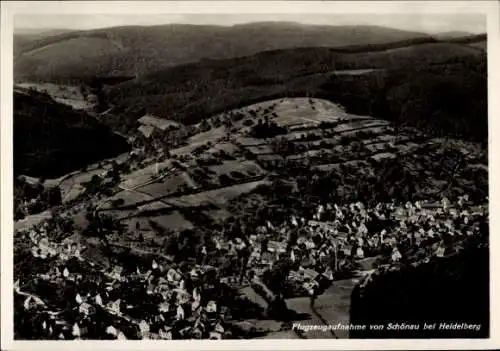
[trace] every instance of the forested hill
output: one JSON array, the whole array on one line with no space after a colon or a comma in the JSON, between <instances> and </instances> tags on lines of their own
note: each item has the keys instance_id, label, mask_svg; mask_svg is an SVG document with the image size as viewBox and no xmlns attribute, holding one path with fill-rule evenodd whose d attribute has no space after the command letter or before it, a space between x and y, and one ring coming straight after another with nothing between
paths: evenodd
<instances>
[{"instance_id":1,"label":"forested hill","mask_svg":"<svg viewBox=\"0 0 500 351\"><path fill-rule=\"evenodd\" d=\"M351 112L394 121L404 125L417 126L438 134L483 141L487 140L487 83L486 52L458 43L443 43L439 42L373 50L361 52L358 48L352 52L328 48L306 48L269 51L245 57L223 60L207 60L163 70L114 86L107 91L117 122L114 126L125 131L135 126L135 120L146 112L192 125L213 114L264 100L286 96L316 96L340 103ZM363 74L338 74L347 70L373 70Z\"/></svg>"},{"instance_id":2,"label":"forested hill","mask_svg":"<svg viewBox=\"0 0 500 351\"><path fill-rule=\"evenodd\" d=\"M47 95L28 90L16 88L14 92L14 173L32 176L56 177L78 169L90 163L114 156L128 150L128 145L126 141L112 132L109 128L101 124L94 118L82 111L75 111L69 106L58 103Z\"/></svg>"},{"instance_id":3,"label":"forested hill","mask_svg":"<svg viewBox=\"0 0 500 351\"><path fill-rule=\"evenodd\" d=\"M14 36L15 73L16 80L56 81L71 78L80 79L92 76L127 75L146 74L172 66L194 62L204 59L223 59L249 55L264 51L303 47L340 47L389 43L422 38L432 40L431 36L427 34L374 26L324 26L306 25L290 22L263 22L231 26L186 25L176 24L144 27L138 26L127 26L84 31L68 32L53 36L29 37L18 35Z\"/></svg>"},{"instance_id":4,"label":"forested hill","mask_svg":"<svg viewBox=\"0 0 500 351\"><path fill-rule=\"evenodd\" d=\"M89 31L72 32L37 38L20 35L14 37L14 68L16 81L45 81L62 82L75 81L80 82L94 76L141 76L173 66L213 59L223 59L246 56L265 51L313 47L333 48L341 52L357 52L378 51L427 43L451 43L469 45L485 45L486 35L474 35L462 37L434 37L423 33L402 31L383 27L365 26L313 26L290 23L254 23L230 27L177 25L146 27L121 27Z\"/></svg>"}]
</instances>

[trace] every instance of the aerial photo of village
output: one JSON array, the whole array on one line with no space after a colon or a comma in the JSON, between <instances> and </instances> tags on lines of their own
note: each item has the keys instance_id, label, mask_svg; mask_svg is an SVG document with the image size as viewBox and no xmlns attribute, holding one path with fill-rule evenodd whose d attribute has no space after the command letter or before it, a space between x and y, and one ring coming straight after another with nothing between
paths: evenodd
<instances>
[{"instance_id":1,"label":"aerial photo of village","mask_svg":"<svg viewBox=\"0 0 500 351\"><path fill-rule=\"evenodd\" d=\"M14 34L14 337L18 340L105 340L427 338L486 338L489 334L489 247L486 31L451 26L430 30L367 23L333 24L254 18L232 24L224 14L207 23L186 14L185 20L124 25L87 20L96 27L78 27L76 19L18 19ZM423 324L438 324L424 330Z\"/></svg>"}]
</instances>

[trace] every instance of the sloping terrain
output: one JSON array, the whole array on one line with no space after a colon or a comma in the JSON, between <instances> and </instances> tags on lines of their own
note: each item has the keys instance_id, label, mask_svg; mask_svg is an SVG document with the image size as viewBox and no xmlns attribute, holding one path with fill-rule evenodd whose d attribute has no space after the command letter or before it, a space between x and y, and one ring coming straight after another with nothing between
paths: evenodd
<instances>
[{"instance_id":1,"label":"sloping terrain","mask_svg":"<svg viewBox=\"0 0 500 351\"><path fill-rule=\"evenodd\" d=\"M311 208L319 201L335 201L339 203L361 199L368 202L415 199L438 199L442 196L454 197L467 192L473 199L487 196L487 153L477 144L448 139L443 140L395 130L390 123L365 116L349 114L337 105L325 100L305 98L284 98L264 102L213 116L205 121L210 125L221 120L228 121L237 114L241 117L229 125L193 135L190 139L200 151L195 152L187 146L170 150L171 158L163 156L163 161L142 161L129 157L119 162L130 171L122 171L118 192L97 202L99 209L124 224L125 232L112 238L116 245L139 247L143 250L156 252L166 233L184 228L213 225L242 212L254 215L268 211L275 207ZM256 128L271 128L274 122L280 129L280 134L255 137ZM80 187L79 179L86 184L97 170L68 179L72 187ZM137 228L141 232L141 242L137 238ZM291 187L279 185L287 182Z\"/></svg>"},{"instance_id":2,"label":"sloping terrain","mask_svg":"<svg viewBox=\"0 0 500 351\"><path fill-rule=\"evenodd\" d=\"M126 75L145 74L171 66L207 59L219 59L250 55L262 51L301 47L338 47L386 43L417 39L432 39L428 34L404 31L381 27L367 26L313 26L294 23L252 23L233 27L182 25L177 24L147 27L133 26L64 33L30 40L23 36L16 36L14 46L15 58L15 80L35 79L43 81L73 78L85 78L104 75Z\"/></svg>"},{"instance_id":3,"label":"sloping terrain","mask_svg":"<svg viewBox=\"0 0 500 351\"><path fill-rule=\"evenodd\" d=\"M459 31L450 31L446 32L441 32L433 35L434 38L439 39L450 39L461 38L469 36L471 36L473 35L469 32Z\"/></svg>"},{"instance_id":4,"label":"sloping terrain","mask_svg":"<svg viewBox=\"0 0 500 351\"><path fill-rule=\"evenodd\" d=\"M108 98L114 106L113 112L116 116L107 120L125 134L145 112L187 124L197 123L212 114L270 99L288 96L316 96L342 104L348 111L420 127L424 125L438 134L458 136L476 140L485 140L487 133L487 121L472 116L486 116L486 54L467 45L452 43L428 43L376 51L361 51L354 53L344 53L328 48L309 48L273 51L235 59L202 62L179 66L116 85L108 90ZM361 74L338 74L347 70L368 70Z\"/></svg>"},{"instance_id":5,"label":"sloping terrain","mask_svg":"<svg viewBox=\"0 0 500 351\"><path fill-rule=\"evenodd\" d=\"M221 281L245 292L250 303L240 304L234 320L249 318L260 329L273 332L267 337L346 338L346 331L300 333L269 317L317 324L380 323L380 316L396 319L403 316L385 314L384 307L390 303L401 313L417 318L421 312L430 315L442 307L449 316L462 311L475 323L488 306L473 302L487 290L487 254L474 251L451 266L429 265L378 281L359 301L351 292L359 277L389 258L381 242L379 250L364 246L363 261L354 258L355 243L347 241L357 224L357 201L368 234L381 233L382 227L405 247L402 263L411 262L416 254L432 255L436 245L420 246L393 224L404 218L412 233L452 216L464 223L461 235L473 238L477 230L487 233L483 227L467 226L469 215L456 211L463 199L471 211L488 201L486 53L470 44L481 42L461 37L440 43L431 38L337 48L322 47L275 50L237 58L203 61L167 68L154 66L166 64L163 57L134 66L127 61L143 47L145 56L161 50L116 36L110 39L108 30L60 35L60 40L44 41L25 50L25 57L42 57L47 61L29 68L44 79L103 73L117 84L111 88L98 77L86 88L97 95L96 107L106 106L99 115L81 104L86 85L63 87L39 84L14 87L15 174L28 174L15 181L15 268L25 290L41 295L57 310L76 298L74 289L69 298L55 299L51 291L66 291L58 282L49 288L34 277L56 263L46 255L46 239L53 243L75 242L88 270L75 270L66 262L72 274L105 271L115 264L138 276L159 264L168 268L172 262L186 274L198 276L188 265L211 266L221 274ZM275 255L298 242L297 257L309 273L320 268L313 261L335 263L335 281L312 306L305 296L294 292L306 289L296 278L289 279L301 286L278 284L295 259ZM149 311L149 282L140 295L126 283L114 292L143 311ZM263 274L270 294L245 278L246 255L259 248L262 253L250 273ZM140 134L138 120L147 115L150 120L180 121L178 129L168 130L157 126L149 135ZM324 252L315 231L332 223L338 231L332 238L335 249ZM56 49L75 50L75 56L53 76L46 68L54 63ZM128 81L118 76L131 67L153 71ZM101 54L102 66L77 50L79 44ZM283 304L269 303L280 287L290 313L281 314ZM407 302L399 296L414 294L412 300L427 301L429 292L437 306ZM225 307L226 295L211 292L203 297ZM425 211L416 214L406 201L422 201ZM270 307L265 316L252 310L251 303ZM120 28L134 39L139 27ZM295 232L289 225L295 219L306 225ZM443 282L461 292L440 291ZM458 204L447 212L444 197ZM263 272L270 261L276 263L270 275ZM252 27L272 33L268 23ZM32 229L41 223L44 240ZM191 53L198 51L197 42L185 49ZM467 289L472 287L482 291L477 295ZM122 61L110 70L118 56ZM251 250L234 249L242 244ZM369 309L379 310L377 315L370 314ZM129 137L131 151L123 137ZM376 212L369 216L362 209ZM120 54L130 49L130 56Z\"/></svg>"},{"instance_id":6,"label":"sloping terrain","mask_svg":"<svg viewBox=\"0 0 500 351\"><path fill-rule=\"evenodd\" d=\"M455 199L459 195L468 194L470 201L483 203L488 191L487 151L478 144L450 138L441 139L432 137L411 129L397 130L392 123L365 115L354 115L328 100L304 97L290 97L264 101L211 116L203 120L204 127L187 139L187 144L166 151L160 146L128 153L114 163L72 175L59 183L66 188L84 187L84 193L58 207L57 218L51 213L34 214L17 223L16 228L27 230L41 221L48 220L59 228L47 233L51 241L60 242L69 237L87 249L80 255L96 269L107 269L113 264L133 267L138 262L148 262L145 267L151 267L151 260L158 262L185 262L198 260L202 245L207 245L207 264L234 276L239 259L232 259L230 240L240 235L233 219L248 219L249 227L242 233L251 234L261 232L262 227L254 228L268 220L285 225L272 229L275 237L286 236L291 213L313 214L321 203L346 205L361 201L369 207L395 200L400 204L421 199L433 202L444 196ZM358 276L348 275L340 278L319 297L312 308L308 297L287 295L285 303L292 319L305 325L312 324L358 323L349 297ZM343 330L297 333L277 322L264 319L253 323L257 328L272 331L267 337L271 338L296 336L302 338L346 338L349 334ZM16 255L16 268L35 271L40 267L30 268L29 253ZM368 258L358 269L368 270L375 261ZM331 208L321 221L333 221L334 213ZM274 251L287 243L273 240ZM19 242L26 239L19 231L15 236ZM353 249L348 245L341 250L345 254ZM17 251L23 252L22 244L17 243ZM227 239L218 242L219 234Z\"/></svg>"},{"instance_id":7,"label":"sloping terrain","mask_svg":"<svg viewBox=\"0 0 500 351\"><path fill-rule=\"evenodd\" d=\"M14 92L14 173L33 176L56 177L86 166L90 163L115 156L128 150L128 144L124 139L112 133L109 128L99 123L96 119L81 111L77 111L68 106L57 102L47 95L30 90L17 88Z\"/></svg>"}]
</instances>

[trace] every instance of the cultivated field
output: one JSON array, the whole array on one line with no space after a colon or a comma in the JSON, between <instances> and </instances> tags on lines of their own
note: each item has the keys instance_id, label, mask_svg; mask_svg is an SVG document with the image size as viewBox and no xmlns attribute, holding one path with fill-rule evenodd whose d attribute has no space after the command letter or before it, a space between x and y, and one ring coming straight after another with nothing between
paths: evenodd
<instances>
[{"instance_id":1,"label":"cultivated field","mask_svg":"<svg viewBox=\"0 0 500 351\"><path fill-rule=\"evenodd\" d=\"M255 181L241 184L203 192L196 194L183 196L166 200L170 205L181 207L189 207L214 204L214 205L221 206L227 205L228 202L240 196L250 192L261 185L270 183L267 181Z\"/></svg>"},{"instance_id":2,"label":"cultivated field","mask_svg":"<svg viewBox=\"0 0 500 351\"><path fill-rule=\"evenodd\" d=\"M149 195L153 197L157 197L166 196L178 192L181 187L192 189L196 189L197 185L186 172L178 172L171 175L165 177L157 181L147 185L138 187L136 189L141 192Z\"/></svg>"},{"instance_id":3,"label":"cultivated field","mask_svg":"<svg viewBox=\"0 0 500 351\"><path fill-rule=\"evenodd\" d=\"M162 174L169 171L172 167L172 163L168 160L164 162L156 162L149 165L143 168L141 168L123 176L123 180L120 186L123 189L134 189L139 187L144 184L152 182Z\"/></svg>"},{"instance_id":4,"label":"cultivated field","mask_svg":"<svg viewBox=\"0 0 500 351\"><path fill-rule=\"evenodd\" d=\"M221 165L215 165L208 168L218 175L225 174L229 174L232 172L238 172L242 173L246 176L252 177L264 174L266 172L258 165L252 161L226 161Z\"/></svg>"}]
</instances>

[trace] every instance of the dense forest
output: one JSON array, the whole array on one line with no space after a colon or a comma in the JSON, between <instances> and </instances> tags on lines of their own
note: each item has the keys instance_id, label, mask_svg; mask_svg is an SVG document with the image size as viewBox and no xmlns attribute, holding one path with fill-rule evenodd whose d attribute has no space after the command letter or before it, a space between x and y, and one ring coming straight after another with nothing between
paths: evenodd
<instances>
[{"instance_id":1,"label":"dense forest","mask_svg":"<svg viewBox=\"0 0 500 351\"><path fill-rule=\"evenodd\" d=\"M462 251L449 257L433 258L430 262L415 266L407 265L398 270L382 273L364 286L357 286L352 294L350 318L352 324L374 324L403 323L420 325L420 330L404 330L396 331L387 329L380 331L351 331L350 338L487 338L489 334L489 268L488 225L486 221L481 231L482 237L469 237ZM439 323L477 324L482 327L478 330L439 330ZM423 330L424 323L431 324L436 323L436 329Z\"/></svg>"},{"instance_id":2,"label":"dense forest","mask_svg":"<svg viewBox=\"0 0 500 351\"><path fill-rule=\"evenodd\" d=\"M390 43L418 39L436 40L428 34L375 26L329 26L307 25L290 22L261 22L230 26L173 24L154 26L124 26L84 31L63 32L55 35L33 36L19 34L14 37L14 53L15 61L14 70L16 79L47 81L65 80L69 78L82 79L95 75L143 75L174 66L207 59L224 59L249 55L264 51L304 47L340 47Z\"/></svg>"},{"instance_id":3,"label":"dense forest","mask_svg":"<svg viewBox=\"0 0 500 351\"><path fill-rule=\"evenodd\" d=\"M468 46L459 44L427 43L413 46L373 52L341 53L334 49L324 48L310 48L264 52L252 56L227 60L212 60L180 66L119 84L106 90L118 123L113 126L125 132L135 125L135 120L146 112L159 116L180 121L185 124L194 124L213 114L265 100L287 96L313 96L327 99L341 104L350 112L390 120L400 124L421 127L433 133L482 141L487 141L487 82L486 53ZM372 69L371 73L356 75L335 73L341 70Z\"/></svg>"},{"instance_id":4,"label":"dense forest","mask_svg":"<svg viewBox=\"0 0 500 351\"><path fill-rule=\"evenodd\" d=\"M340 103L351 113L371 116L392 121L399 125L408 125L433 134L482 141L487 141L488 136L487 115L487 89L486 56L480 57L471 57L442 64L430 65L426 67L410 67L403 69L342 78L333 77L321 87L323 92L329 99Z\"/></svg>"},{"instance_id":5,"label":"dense forest","mask_svg":"<svg viewBox=\"0 0 500 351\"><path fill-rule=\"evenodd\" d=\"M30 90L24 90L16 89L14 93L14 173L32 176L56 177L78 169L90 163L115 156L120 153L128 151L129 147L125 140L112 132L109 128L101 124L93 117L83 112L74 110L69 106L58 103L47 95Z\"/></svg>"}]
</instances>

